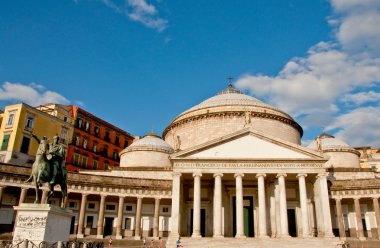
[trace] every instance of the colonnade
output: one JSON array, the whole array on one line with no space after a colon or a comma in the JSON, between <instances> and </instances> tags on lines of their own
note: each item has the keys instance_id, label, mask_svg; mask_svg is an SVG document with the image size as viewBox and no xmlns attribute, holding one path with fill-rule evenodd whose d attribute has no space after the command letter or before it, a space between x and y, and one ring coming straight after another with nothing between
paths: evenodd
<instances>
[{"instance_id":1,"label":"colonnade","mask_svg":"<svg viewBox=\"0 0 380 248\"><path fill-rule=\"evenodd\" d=\"M347 236L345 231L345 227L343 217L342 204L341 202L343 199L351 201L353 203L355 212L355 216L357 232L357 238L364 240L366 238L364 234L364 228L362 218L362 212L360 206L360 200L364 198L365 197L362 198L358 196L359 197L349 198L335 197L335 205L336 205L339 234L340 237L344 238ZM379 197L371 197L372 199L372 204L375 215L375 219L377 224L377 235L379 240L380 238L380 216Z\"/></svg>"},{"instance_id":2,"label":"colonnade","mask_svg":"<svg viewBox=\"0 0 380 248\"><path fill-rule=\"evenodd\" d=\"M270 200L271 210L275 207L275 219L267 223L267 206L265 179L267 175L264 173L256 173L255 177L257 181L258 217L257 215L258 225L257 233L259 238L269 238L268 229L269 224L275 223L276 227L270 229L273 230L270 236L280 238L289 237L288 224L287 207L286 186L285 179L288 175L284 173L275 174L276 182L276 186L274 190L274 201ZM316 211L318 227L320 234L325 237L333 236L332 229L326 174L319 174L315 176L314 187L314 201L318 201L318 211ZM213 216L213 238L223 237L222 208L222 173L214 173ZM235 183L236 205L235 219L236 229L235 238L245 238L244 229L243 180L245 173L234 173ZM306 185L306 178L308 175L303 173L296 174L299 186L299 196L302 224L302 237L311 237L312 233L309 221L309 214L308 199ZM180 232L180 221L181 185L181 173L173 173L172 198L172 222L171 237L179 236ZM200 232L201 220L200 214L201 210L201 183L202 173L193 173L194 186L193 205L193 230L191 230L191 237L197 238L201 236Z\"/></svg>"}]
</instances>

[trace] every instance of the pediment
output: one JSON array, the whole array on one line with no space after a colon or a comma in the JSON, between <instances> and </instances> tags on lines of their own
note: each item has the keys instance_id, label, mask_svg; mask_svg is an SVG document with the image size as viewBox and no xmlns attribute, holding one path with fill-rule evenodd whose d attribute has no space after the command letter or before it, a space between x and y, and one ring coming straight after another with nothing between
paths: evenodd
<instances>
[{"instance_id":1,"label":"pediment","mask_svg":"<svg viewBox=\"0 0 380 248\"><path fill-rule=\"evenodd\" d=\"M230 159L253 160L273 159L278 160L292 160L325 159L321 154L296 144L280 140L275 138L262 135L251 129L246 129L206 143L177 153L172 156L173 159L177 158L179 159L183 158L190 159L221 159L232 160Z\"/></svg>"}]
</instances>

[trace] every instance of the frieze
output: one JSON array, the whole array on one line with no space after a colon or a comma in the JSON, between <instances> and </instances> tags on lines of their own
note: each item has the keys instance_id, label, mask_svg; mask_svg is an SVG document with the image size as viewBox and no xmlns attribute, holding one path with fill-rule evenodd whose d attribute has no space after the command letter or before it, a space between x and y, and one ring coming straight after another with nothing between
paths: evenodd
<instances>
[{"instance_id":1,"label":"frieze","mask_svg":"<svg viewBox=\"0 0 380 248\"><path fill-rule=\"evenodd\" d=\"M197 163L192 163L188 162L190 163L174 163L174 168L306 168L304 167L311 168L323 168L323 164L319 163L201 163L203 162Z\"/></svg>"}]
</instances>

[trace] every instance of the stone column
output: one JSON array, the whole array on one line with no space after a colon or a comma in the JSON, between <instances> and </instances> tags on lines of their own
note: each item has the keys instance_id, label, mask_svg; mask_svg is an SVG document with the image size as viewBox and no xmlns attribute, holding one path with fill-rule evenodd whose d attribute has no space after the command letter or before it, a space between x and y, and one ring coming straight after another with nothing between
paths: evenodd
<instances>
[{"instance_id":1,"label":"stone column","mask_svg":"<svg viewBox=\"0 0 380 248\"><path fill-rule=\"evenodd\" d=\"M360 198L354 198L354 203L356 215L356 219L358 232L358 238L361 239L365 239L364 235L362 219L360 204Z\"/></svg>"},{"instance_id":2,"label":"stone column","mask_svg":"<svg viewBox=\"0 0 380 248\"><path fill-rule=\"evenodd\" d=\"M214 216L213 217L213 237L223 237L222 232L222 178L223 174L214 174L215 181L214 190L214 198L213 207L214 205L213 212Z\"/></svg>"},{"instance_id":3,"label":"stone column","mask_svg":"<svg viewBox=\"0 0 380 248\"><path fill-rule=\"evenodd\" d=\"M104 220L105 201L105 200L107 196L108 195L101 194L101 199L100 204L98 217L97 230L97 237L98 239L103 238Z\"/></svg>"},{"instance_id":4,"label":"stone column","mask_svg":"<svg viewBox=\"0 0 380 248\"><path fill-rule=\"evenodd\" d=\"M282 173L281 174L277 174L277 176L279 183L280 211L281 230L281 234L280 237L289 237L288 228L287 209L286 189L285 184L285 178L287 175Z\"/></svg>"},{"instance_id":5,"label":"stone column","mask_svg":"<svg viewBox=\"0 0 380 248\"><path fill-rule=\"evenodd\" d=\"M192 237L201 237L200 228L200 222L201 218L200 214L201 210L201 178L202 174L200 173L193 173L194 181L194 188L193 205L193 228Z\"/></svg>"},{"instance_id":6,"label":"stone column","mask_svg":"<svg viewBox=\"0 0 380 248\"><path fill-rule=\"evenodd\" d=\"M377 228L378 235L378 239L380 239L380 216L379 199L376 197L374 197L373 200L373 206L375 213Z\"/></svg>"},{"instance_id":7,"label":"stone column","mask_svg":"<svg viewBox=\"0 0 380 248\"><path fill-rule=\"evenodd\" d=\"M153 238L157 240L159 239L159 214L160 202L160 198L155 198L154 216L153 223Z\"/></svg>"},{"instance_id":8,"label":"stone column","mask_svg":"<svg viewBox=\"0 0 380 248\"><path fill-rule=\"evenodd\" d=\"M122 225L123 219L124 201L125 197L123 196L119 196L118 214L117 220L116 235L116 239L122 239Z\"/></svg>"},{"instance_id":9,"label":"stone column","mask_svg":"<svg viewBox=\"0 0 380 248\"><path fill-rule=\"evenodd\" d=\"M244 216L243 207L244 209L243 202L243 183L242 179L244 175L245 174L235 174L234 176L236 180L236 233L235 237L238 238L245 238L244 227Z\"/></svg>"},{"instance_id":10,"label":"stone column","mask_svg":"<svg viewBox=\"0 0 380 248\"><path fill-rule=\"evenodd\" d=\"M142 202L142 197L138 197L137 200L136 214L135 225L135 240L140 240L141 238L141 220Z\"/></svg>"},{"instance_id":11,"label":"stone column","mask_svg":"<svg viewBox=\"0 0 380 248\"><path fill-rule=\"evenodd\" d=\"M297 176L299 180L300 201L301 210L302 222L302 234L304 238L310 237L309 222L308 210L307 197L306 185L305 176L306 178L307 174L298 174Z\"/></svg>"},{"instance_id":12,"label":"stone column","mask_svg":"<svg viewBox=\"0 0 380 248\"><path fill-rule=\"evenodd\" d=\"M172 199L171 226L170 239L174 242L173 245L174 245L176 240L179 238L180 224L180 215L181 185L181 173L173 173L172 186Z\"/></svg>"},{"instance_id":13,"label":"stone column","mask_svg":"<svg viewBox=\"0 0 380 248\"><path fill-rule=\"evenodd\" d=\"M4 195L5 186L0 186L0 206L1 208L3 193Z\"/></svg>"},{"instance_id":14,"label":"stone column","mask_svg":"<svg viewBox=\"0 0 380 248\"><path fill-rule=\"evenodd\" d=\"M274 183L271 183L270 188L270 222L271 232L271 236L273 239L276 235L276 209L275 192L275 187Z\"/></svg>"},{"instance_id":15,"label":"stone column","mask_svg":"<svg viewBox=\"0 0 380 248\"><path fill-rule=\"evenodd\" d=\"M279 184L278 177L275 182L275 187L274 191L275 197L275 213L276 231L276 235L274 235L278 238L281 237L281 219L280 202L280 195Z\"/></svg>"},{"instance_id":16,"label":"stone column","mask_svg":"<svg viewBox=\"0 0 380 248\"><path fill-rule=\"evenodd\" d=\"M339 235L342 239L343 238L347 235L345 235L345 231L343 219L343 215L342 211L341 200L340 198L336 198L336 203L337 215L338 221Z\"/></svg>"},{"instance_id":17,"label":"stone column","mask_svg":"<svg viewBox=\"0 0 380 248\"><path fill-rule=\"evenodd\" d=\"M42 190L41 203L41 204L45 204L47 197L49 191L45 190Z\"/></svg>"},{"instance_id":18,"label":"stone column","mask_svg":"<svg viewBox=\"0 0 380 248\"><path fill-rule=\"evenodd\" d=\"M19 207L23 202L24 204L25 199L27 195L28 188L21 188L21 190L19 200Z\"/></svg>"},{"instance_id":19,"label":"stone column","mask_svg":"<svg viewBox=\"0 0 380 248\"><path fill-rule=\"evenodd\" d=\"M326 237L334 237L334 235L332 231L332 227L331 216L329 198L327 182L327 175L324 173L322 173L317 175L317 181L319 188L319 206L320 210L319 211L323 222L324 223L320 226L323 227L323 236ZM317 219L320 220L320 218Z\"/></svg>"},{"instance_id":20,"label":"stone column","mask_svg":"<svg viewBox=\"0 0 380 248\"><path fill-rule=\"evenodd\" d=\"M259 213L258 232L258 237L260 238L264 238L268 237L267 234L266 212L265 188L265 184L264 179L266 176L266 174L257 174L256 177L258 180L258 201Z\"/></svg>"},{"instance_id":21,"label":"stone column","mask_svg":"<svg viewBox=\"0 0 380 248\"><path fill-rule=\"evenodd\" d=\"M86 206L87 198L88 195L82 193L82 198L80 208L79 220L78 223L77 238L83 238L84 236L84 231L83 233L84 226L84 222Z\"/></svg>"}]
</instances>

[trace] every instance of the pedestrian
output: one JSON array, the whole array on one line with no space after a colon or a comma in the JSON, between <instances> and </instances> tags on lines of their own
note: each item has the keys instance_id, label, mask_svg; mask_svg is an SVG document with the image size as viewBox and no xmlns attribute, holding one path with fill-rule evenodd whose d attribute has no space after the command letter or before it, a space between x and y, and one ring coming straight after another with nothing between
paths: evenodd
<instances>
[{"instance_id":1,"label":"pedestrian","mask_svg":"<svg viewBox=\"0 0 380 248\"><path fill-rule=\"evenodd\" d=\"M109 239L109 246L107 247L111 248L112 246L112 239L110 234Z\"/></svg>"}]
</instances>

